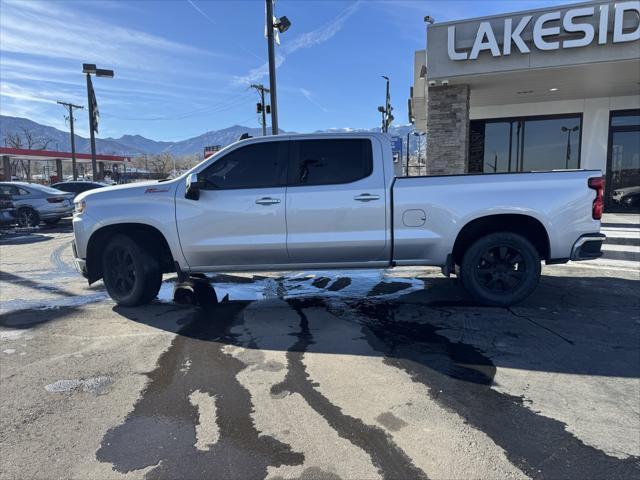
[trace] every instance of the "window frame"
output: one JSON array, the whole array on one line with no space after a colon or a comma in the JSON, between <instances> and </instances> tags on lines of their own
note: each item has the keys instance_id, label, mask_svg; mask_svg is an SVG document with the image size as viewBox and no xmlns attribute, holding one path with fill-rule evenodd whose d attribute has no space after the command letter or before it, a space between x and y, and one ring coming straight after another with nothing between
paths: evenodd
<instances>
[{"instance_id":1,"label":"window frame","mask_svg":"<svg viewBox=\"0 0 640 480\"><path fill-rule=\"evenodd\" d=\"M278 144L278 171L276 177L276 184L274 185L244 187L212 187L205 184L200 188L201 190L212 191L252 190L257 189L262 189L286 187L287 183L288 165L289 152L290 148L288 139L273 140L253 142L241 145L221 155L198 172L198 177L204 177L208 169L213 168L214 165L222 161L228 156L233 154L244 148L249 148L257 145L268 144Z\"/></svg>"},{"instance_id":2,"label":"window frame","mask_svg":"<svg viewBox=\"0 0 640 480\"><path fill-rule=\"evenodd\" d=\"M543 115L526 115L506 117L499 117L487 119L474 119L469 122L482 122L484 125L492 123L509 123L510 132L509 139L509 159L508 163L512 164L513 139L514 131L513 126L514 122L522 122L522 142L520 146L520 161L524 162L524 143L526 132L526 122L531 121L550 120L567 119L579 117L580 126L578 140L578 162L575 169L582 169L582 140L584 121L584 116L583 112L576 112L574 113L568 113ZM526 170L518 165L518 169L506 172L484 172L484 141L486 134L486 128L483 132L482 164L483 168L482 172L471 172L482 174L511 173L526 173L534 171L551 171L549 170ZM470 134L472 129L470 125ZM470 150L467 155L470 155ZM573 168L568 170L574 170Z\"/></svg>"},{"instance_id":3,"label":"window frame","mask_svg":"<svg viewBox=\"0 0 640 480\"><path fill-rule=\"evenodd\" d=\"M354 137L346 138L333 137L335 138L319 138L297 139L291 139L289 149L289 157L287 177L287 187L309 187L320 186L343 185L353 184L371 177L374 173L375 167L374 151L372 139L367 137L363 138ZM370 156L370 161L369 170L367 174L357 179L353 180L340 182L320 183L307 184L297 183L291 183L289 175L289 172L292 172L294 167L298 165L299 149L294 146L293 143L307 142L312 141L331 141L334 140L341 141L348 140L355 140L365 142L369 145L371 155Z\"/></svg>"}]
</instances>

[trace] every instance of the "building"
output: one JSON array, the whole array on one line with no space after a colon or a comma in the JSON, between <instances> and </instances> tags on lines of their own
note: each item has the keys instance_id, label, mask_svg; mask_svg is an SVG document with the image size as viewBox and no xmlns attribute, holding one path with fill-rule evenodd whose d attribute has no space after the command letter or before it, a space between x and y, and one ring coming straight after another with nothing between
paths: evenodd
<instances>
[{"instance_id":1,"label":"building","mask_svg":"<svg viewBox=\"0 0 640 480\"><path fill-rule=\"evenodd\" d=\"M26 171L23 180L30 181L36 179L53 183L61 181L67 176L72 176L72 152L27 149L0 147L0 156L2 160L0 178L5 181L9 181L17 177L17 164L25 166ZM96 154L99 179L126 171L131 161L130 157ZM84 153L75 153L77 164L76 171L80 177L85 177L91 170L91 155Z\"/></svg>"},{"instance_id":2,"label":"building","mask_svg":"<svg viewBox=\"0 0 640 480\"><path fill-rule=\"evenodd\" d=\"M594 2L561 6L445 23L427 25L427 48L415 53L413 86L411 90L411 110L416 128L427 133L427 168L429 174L449 174L582 168L603 170L607 181L607 207L609 211L640 209L640 1Z\"/></svg>"}]
</instances>

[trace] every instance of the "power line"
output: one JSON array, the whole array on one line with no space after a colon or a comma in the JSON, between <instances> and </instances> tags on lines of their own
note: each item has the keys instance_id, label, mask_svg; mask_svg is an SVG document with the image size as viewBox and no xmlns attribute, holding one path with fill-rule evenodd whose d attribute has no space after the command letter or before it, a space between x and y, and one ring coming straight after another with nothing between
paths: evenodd
<instances>
[{"instance_id":1,"label":"power line","mask_svg":"<svg viewBox=\"0 0 640 480\"><path fill-rule=\"evenodd\" d=\"M121 120L144 121L167 121L183 119L203 114L204 113L217 113L225 111L236 106L238 106L248 99L250 95L245 94L229 100L223 101L178 114L172 115L153 117L129 117L111 116L111 118Z\"/></svg>"}]
</instances>

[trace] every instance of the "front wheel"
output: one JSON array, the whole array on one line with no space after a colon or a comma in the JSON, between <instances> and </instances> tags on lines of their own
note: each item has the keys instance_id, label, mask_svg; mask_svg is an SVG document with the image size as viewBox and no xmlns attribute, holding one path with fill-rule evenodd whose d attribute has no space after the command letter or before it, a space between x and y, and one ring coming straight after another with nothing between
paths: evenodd
<instances>
[{"instance_id":1,"label":"front wheel","mask_svg":"<svg viewBox=\"0 0 640 480\"><path fill-rule=\"evenodd\" d=\"M484 236L471 245L464 255L460 269L461 280L464 286L475 299L487 305L500 306L508 306L522 301L534 291L538 283L541 271L541 259L535 247L523 236L509 232L499 232Z\"/></svg>"},{"instance_id":2,"label":"front wheel","mask_svg":"<svg viewBox=\"0 0 640 480\"><path fill-rule=\"evenodd\" d=\"M103 255L103 277L106 288L111 298L118 304L124 306L136 306L148 303L156 297L160 289L162 278L162 272L158 261L152 256L134 240L126 235L120 234L113 237L105 249Z\"/></svg>"}]
</instances>

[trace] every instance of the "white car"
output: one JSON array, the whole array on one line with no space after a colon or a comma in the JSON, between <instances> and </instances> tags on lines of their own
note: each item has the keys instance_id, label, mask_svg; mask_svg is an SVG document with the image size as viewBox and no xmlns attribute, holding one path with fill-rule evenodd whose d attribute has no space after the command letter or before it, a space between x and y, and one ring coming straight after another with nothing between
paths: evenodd
<instances>
[{"instance_id":1,"label":"white car","mask_svg":"<svg viewBox=\"0 0 640 480\"><path fill-rule=\"evenodd\" d=\"M177 272L181 281L205 272L375 268L424 265L441 266L444 274L457 274L471 294L484 304L509 305L524 299L537 287L542 262L561 263L598 257L605 237L599 232L602 209L603 181L600 171L571 171L419 177L401 177L401 166L394 162L389 138L383 134L346 134L283 135L250 139L231 144L177 179L118 186L79 194L74 219L76 265L91 283L103 278L110 296L121 305L136 305L149 302L158 294L163 272Z\"/></svg>"}]
</instances>

